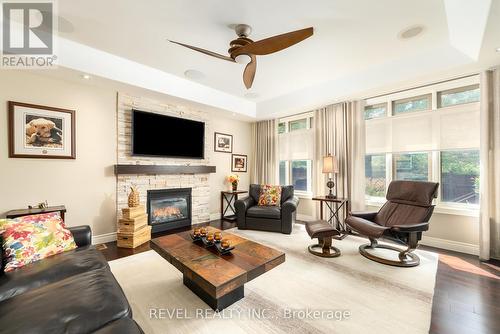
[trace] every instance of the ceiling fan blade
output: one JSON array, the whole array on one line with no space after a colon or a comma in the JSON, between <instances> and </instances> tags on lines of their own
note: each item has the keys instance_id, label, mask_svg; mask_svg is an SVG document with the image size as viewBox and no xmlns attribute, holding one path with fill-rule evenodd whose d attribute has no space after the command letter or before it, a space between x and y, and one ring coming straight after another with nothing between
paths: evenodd
<instances>
[{"instance_id":1,"label":"ceiling fan blade","mask_svg":"<svg viewBox=\"0 0 500 334\"><path fill-rule=\"evenodd\" d=\"M291 32L275 36L251 43L241 47L238 51L238 54L247 54L262 55L266 55L282 50L300 42L309 37L313 35L313 27L307 28Z\"/></svg>"},{"instance_id":2,"label":"ceiling fan blade","mask_svg":"<svg viewBox=\"0 0 500 334\"><path fill-rule=\"evenodd\" d=\"M202 53L208 55L221 59L233 62L236 62L230 57L226 56L207 50L193 46L170 40L168 40L172 43L177 44L182 46Z\"/></svg>"},{"instance_id":3,"label":"ceiling fan blade","mask_svg":"<svg viewBox=\"0 0 500 334\"><path fill-rule=\"evenodd\" d=\"M256 72L257 63L256 62L256 56L254 55L250 55L252 61L248 63L245 68L243 75L243 80L245 85L247 89L250 89L252 86Z\"/></svg>"}]
</instances>

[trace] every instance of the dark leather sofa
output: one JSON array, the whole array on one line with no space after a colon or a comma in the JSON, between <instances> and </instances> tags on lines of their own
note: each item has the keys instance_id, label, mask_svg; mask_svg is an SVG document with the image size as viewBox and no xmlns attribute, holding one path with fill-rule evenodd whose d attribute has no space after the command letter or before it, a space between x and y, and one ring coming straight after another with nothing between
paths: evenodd
<instances>
[{"instance_id":1,"label":"dark leather sofa","mask_svg":"<svg viewBox=\"0 0 500 334\"><path fill-rule=\"evenodd\" d=\"M249 229L276 232L280 232L286 234L290 234L296 219L296 212L299 201L298 197L294 196L294 186L282 186L281 207L267 206L257 206L260 193L260 185L254 184L250 184L249 197L236 201L235 206L237 218L237 225L239 229Z\"/></svg>"},{"instance_id":2,"label":"dark leather sofa","mask_svg":"<svg viewBox=\"0 0 500 334\"><path fill-rule=\"evenodd\" d=\"M131 333L144 333L132 318L131 308L120 286L111 272L106 260L101 253L91 245L91 231L89 226L69 227L75 239L78 249L52 256L8 273L3 273L3 260L0 276L0 333L48 333L52 334L63 333Z\"/></svg>"}]
</instances>

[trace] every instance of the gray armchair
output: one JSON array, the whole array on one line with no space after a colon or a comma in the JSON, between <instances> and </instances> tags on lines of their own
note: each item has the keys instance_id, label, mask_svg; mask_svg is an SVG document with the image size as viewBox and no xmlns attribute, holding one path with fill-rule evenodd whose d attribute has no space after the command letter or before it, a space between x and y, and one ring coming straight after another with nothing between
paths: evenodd
<instances>
[{"instance_id":1,"label":"gray armchair","mask_svg":"<svg viewBox=\"0 0 500 334\"><path fill-rule=\"evenodd\" d=\"M257 205L260 193L260 185L254 184L250 184L249 197L236 201L235 206L237 218L237 225L239 229L250 229L284 233L285 234L290 234L292 230L292 226L296 219L296 212L299 201L298 197L294 197L294 190L293 186L282 186L281 207L271 207Z\"/></svg>"}]
</instances>

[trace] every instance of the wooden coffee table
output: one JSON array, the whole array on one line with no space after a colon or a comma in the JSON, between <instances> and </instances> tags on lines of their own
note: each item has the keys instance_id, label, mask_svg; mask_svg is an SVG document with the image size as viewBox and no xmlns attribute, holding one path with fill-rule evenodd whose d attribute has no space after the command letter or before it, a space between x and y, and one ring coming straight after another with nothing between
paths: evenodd
<instances>
[{"instance_id":1,"label":"wooden coffee table","mask_svg":"<svg viewBox=\"0 0 500 334\"><path fill-rule=\"evenodd\" d=\"M183 273L183 283L204 301L214 310L221 310L244 297L244 284L270 270L285 261L285 254L277 250L229 233L222 232L223 238L227 238L235 248L230 254L220 255L215 248L206 248L200 243L193 243L190 235L191 231L187 231L156 238L151 241L151 248ZM214 232L219 230L209 226L208 231Z\"/></svg>"}]
</instances>

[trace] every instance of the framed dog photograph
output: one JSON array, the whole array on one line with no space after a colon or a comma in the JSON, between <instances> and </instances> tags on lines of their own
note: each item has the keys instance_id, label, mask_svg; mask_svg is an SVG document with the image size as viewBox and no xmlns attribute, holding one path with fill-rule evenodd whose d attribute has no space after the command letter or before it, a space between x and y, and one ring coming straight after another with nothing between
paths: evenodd
<instances>
[{"instance_id":1,"label":"framed dog photograph","mask_svg":"<svg viewBox=\"0 0 500 334\"><path fill-rule=\"evenodd\" d=\"M76 159L75 144L75 110L70 110L50 107L17 102L8 101L9 117L9 158L38 158L61 159Z\"/></svg>"},{"instance_id":2,"label":"framed dog photograph","mask_svg":"<svg viewBox=\"0 0 500 334\"><path fill-rule=\"evenodd\" d=\"M232 172L247 172L247 155L236 154L232 154L232 169L231 167Z\"/></svg>"},{"instance_id":3,"label":"framed dog photograph","mask_svg":"<svg viewBox=\"0 0 500 334\"><path fill-rule=\"evenodd\" d=\"M214 135L214 151L217 152L232 153L233 147L233 136L228 134L219 133L215 132Z\"/></svg>"}]
</instances>

